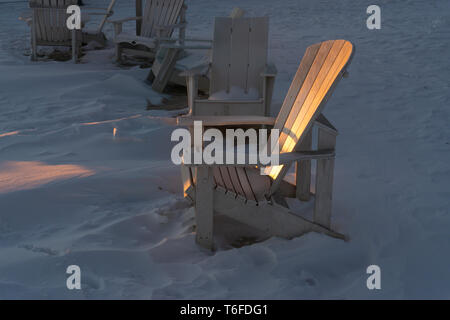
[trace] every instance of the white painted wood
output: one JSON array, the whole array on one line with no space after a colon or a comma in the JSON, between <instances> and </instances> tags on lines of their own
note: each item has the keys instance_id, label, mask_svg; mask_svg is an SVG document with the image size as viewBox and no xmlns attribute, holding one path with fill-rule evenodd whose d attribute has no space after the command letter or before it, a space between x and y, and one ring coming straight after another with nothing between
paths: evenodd
<instances>
[{"instance_id":1,"label":"white painted wood","mask_svg":"<svg viewBox=\"0 0 450 320\"><path fill-rule=\"evenodd\" d=\"M66 28L66 22L68 15L65 6L66 2L54 0L42 0L29 3L32 10L31 29L32 52L31 59L36 61L37 55L37 50L38 46L68 46L72 47L73 61L76 61L77 57L80 54L81 44L80 30L76 30L72 32Z\"/></svg>"},{"instance_id":2,"label":"white painted wood","mask_svg":"<svg viewBox=\"0 0 450 320\"><path fill-rule=\"evenodd\" d=\"M273 125L275 118L270 117L258 116L182 116L177 118L177 125L184 126L192 126L195 121L202 121L204 126L227 126L250 125Z\"/></svg>"},{"instance_id":3,"label":"white painted wood","mask_svg":"<svg viewBox=\"0 0 450 320\"><path fill-rule=\"evenodd\" d=\"M302 201L310 201L311 174L311 160L301 160L296 162L296 198ZM312 150L312 131L311 129L306 133L305 137L295 150L302 151L308 151Z\"/></svg>"},{"instance_id":4,"label":"white painted wood","mask_svg":"<svg viewBox=\"0 0 450 320\"><path fill-rule=\"evenodd\" d=\"M162 62L160 68L156 74L152 84L152 89L157 92L162 92L167 84L174 70L174 66L176 63L178 55L181 50L173 48L169 48L166 53Z\"/></svg>"},{"instance_id":5,"label":"white painted wood","mask_svg":"<svg viewBox=\"0 0 450 320\"><path fill-rule=\"evenodd\" d=\"M196 226L196 242L203 247L213 250L213 211L214 213L213 204L213 177L211 168L205 167L198 167L196 170L196 197L195 204Z\"/></svg>"},{"instance_id":6,"label":"white painted wood","mask_svg":"<svg viewBox=\"0 0 450 320\"><path fill-rule=\"evenodd\" d=\"M199 212L210 212L211 206L216 214L222 214L272 235L289 238L311 231L320 232L345 240L343 235L330 230L334 153L337 130L320 113L339 79L341 78L352 56L353 48L349 42L339 40L326 42L308 48L305 61L299 66L308 70L298 70L279 115L275 121L271 118L270 123L283 130L284 136L280 137L281 147L287 146L280 155L281 170L275 176L271 186L267 185L262 190L265 194L261 197L261 190L256 189L259 185L256 178L261 176L249 176L245 165L233 165L232 167L224 165L198 165L195 169L207 177L214 176L217 186L214 192L212 206L208 193L205 207L209 208ZM310 179L310 163L303 161L317 159L316 182L316 193L314 211L314 223L293 214L284 206L280 206L275 203L285 204L283 192L294 195L303 200L309 195ZM201 117L195 115L177 119L178 124L192 125L192 121L201 119L210 125L217 126L238 122L239 117ZM283 179L290 165L295 161L299 162L297 182L297 190L291 190ZM319 123L318 150L311 151L311 127L314 122ZM195 188L196 208L203 199L200 195L204 193L206 182L194 181ZM268 119L250 117L241 121L262 123ZM209 185L213 191L213 184L210 180ZM197 107L197 100L195 100L194 111ZM301 180L306 177L307 183Z\"/></svg>"},{"instance_id":7,"label":"white painted wood","mask_svg":"<svg viewBox=\"0 0 450 320\"><path fill-rule=\"evenodd\" d=\"M276 236L288 239L299 236L312 231L321 233L344 240L345 236L292 213L287 209L278 205L266 203L261 203L257 206L253 206L238 201L234 201L225 193L214 191L214 197L216 214L223 214L235 220L265 232L269 236Z\"/></svg>"},{"instance_id":8,"label":"white painted wood","mask_svg":"<svg viewBox=\"0 0 450 320\"><path fill-rule=\"evenodd\" d=\"M198 80L197 76L193 75L186 78L187 83L188 101L189 114L192 115L194 112L194 107L195 99L197 98L198 90Z\"/></svg>"},{"instance_id":9,"label":"white painted wood","mask_svg":"<svg viewBox=\"0 0 450 320\"><path fill-rule=\"evenodd\" d=\"M213 47L211 69L210 90L210 94L221 91L229 92L229 79L230 75L229 73L231 61L230 57L232 22L232 18L216 17L214 21L214 28Z\"/></svg>"},{"instance_id":10,"label":"white painted wood","mask_svg":"<svg viewBox=\"0 0 450 320\"><path fill-rule=\"evenodd\" d=\"M107 20L116 25L129 21L136 20L136 36L123 34L121 28L116 30L114 41L116 45L116 60L120 62L122 53L153 58L159 46L161 37L168 38L172 36L174 29L180 29L181 34L184 36L185 23L181 24L176 22L185 21L184 16L184 0L146 0L145 5L140 16L117 20ZM138 15L141 11L142 4L141 0L136 0L136 11Z\"/></svg>"},{"instance_id":11,"label":"white painted wood","mask_svg":"<svg viewBox=\"0 0 450 320\"><path fill-rule=\"evenodd\" d=\"M332 197L334 164L334 159L321 159L317 160L316 179L315 204L314 209L314 222L330 229L331 221ZM336 137L334 134L330 133L323 129L319 128L318 137L318 149L334 149L336 144Z\"/></svg>"}]
</instances>

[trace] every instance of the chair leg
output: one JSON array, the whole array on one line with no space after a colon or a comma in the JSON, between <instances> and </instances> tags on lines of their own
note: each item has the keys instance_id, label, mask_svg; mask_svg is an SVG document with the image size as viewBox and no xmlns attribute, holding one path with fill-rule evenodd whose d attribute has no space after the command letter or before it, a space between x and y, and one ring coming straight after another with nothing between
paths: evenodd
<instances>
[{"instance_id":1,"label":"chair leg","mask_svg":"<svg viewBox=\"0 0 450 320\"><path fill-rule=\"evenodd\" d=\"M213 176L212 169L207 167L200 166L196 168L196 184L195 201L196 231L196 242L203 247L212 250L213 248Z\"/></svg>"},{"instance_id":2,"label":"chair leg","mask_svg":"<svg viewBox=\"0 0 450 320\"><path fill-rule=\"evenodd\" d=\"M116 62L120 63L121 62L121 58L122 52L120 44L116 44L115 47L116 48L115 53L115 58Z\"/></svg>"},{"instance_id":3,"label":"chair leg","mask_svg":"<svg viewBox=\"0 0 450 320\"><path fill-rule=\"evenodd\" d=\"M77 63L78 54L77 51L77 33L75 29L73 30L72 31L72 61L75 63Z\"/></svg>"},{"instance_id":4,"label":"chair leg","mask_svg":"<svg viewBox=\"0 0 450 320\"><path fill-rule=\"evenodd\" d=\"M36 61L37 59L37 41L36 36L37 38L36 31L36 15L33 15L33 17L31 29L31 59L32 61Z\"/></svg>"},{"instance_id":5,"label":"chair leg","mask_svg":"<svg viewBox=\"0 0 450 320\"><path fill-rule=\"evenodd\" d=\"M186 78L188 101L189 114L194 115L195 113L195 99L197 98L198 92L198 77L194 75L191 75Z\"/></svg>"},{"instance_id":6,"label":"chair leg","mask_svg":"<svg viewBox=\"0 0 450 320\"><path fill-rule=\"evenodd\" d=\"M314 208L314 222L327 228L331 227L332 192L333 185L334 163L334 159L317 159L316 180L315 205ZM336 144L336 135L319 128L318 137L318 149L334 149Z\"/></svg>"},{"instance_id":7,"label":"chair leg","mask_svg":"<svg viewBox=\"0 0 450 320\"><path fill-rule=\"evenodd\" d=\"M296 198L302 201L310 201L311 172L311 160L302 160L296 162ZM312 129L309 129L298 148L298 151L308 151L312 149Z\"/></svg>"}]
</instances>

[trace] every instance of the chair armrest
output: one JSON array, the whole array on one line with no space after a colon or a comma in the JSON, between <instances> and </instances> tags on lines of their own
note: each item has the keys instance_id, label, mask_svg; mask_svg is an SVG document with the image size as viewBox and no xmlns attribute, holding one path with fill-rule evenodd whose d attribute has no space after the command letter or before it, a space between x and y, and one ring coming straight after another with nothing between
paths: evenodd
<instances>
[{"instance_id":1,"label":"chair armrest","mask_svg":"<svg viewBox=\"0 0 450 320\"><path fill-rule=\"evenodd\" d=\"M138 17L130 17L121 19L113 20L109 20L108 18L107 22L115 24L121 24L128 21L133 21L140 20L143 18L140 16Z\"/></svg>"},{"instance_id":2,"label":"chair armrest","mask_svg":"<svg viewBox=\"0 0 450 320\"><path fill-rule=\"evenodd\" d=\"M275 65L276 64L271 63L267 65L266 68L262 74L261 72L261 76L266 77L275 77L277 74L277 69Z\"/></svg>"},{"instance_id":3,"label":"chair armrest","mask_svg":"<svg viewBox=\"0 0 450 320\"><path fill-rule=\"evenodd\" d=\"M184 77L204 76L207 75L208 72L210 67L210 63L203 63L205 64L201 64L191 69L188 69L181 72L177 75Z\"/></svg>"},{"instance_id":4,"label":"chair armrest","mask_svg":"<svg viewBox=\"0 0 450 320\"><path fill-rule=\"evenodd\" d=\"M327 150L305 151L298 151L282 153L279 154L279 164L287 164L301 160L325 159L334 158L335 156L335 151L332 149L325 149Z\"/></svg>"},{"instance_id":5,"label":"chair armrest","mask_svg":"<svg viewBox=\"0 0 450 320\"><path fill-rule=\"evenodd\" d=\"M187 26L187 23L178 23L180 24L163 25L157 25L153 27L158 30L162 30L174 28L182 28Z\"/></svg>"},{"instance_id":6,"label":"chair armrest","mask_svg":"<svg viewBox=\"0 0 450 320\"><path fill-rule=\"evenodd\" d=\"M195 121L202 121L203 126L223 126L246 125L273 125L276 119L271 117L257 116L182 116L177 118L177 125L182 126L193 126Z\"/></svg>"}]
</instances>

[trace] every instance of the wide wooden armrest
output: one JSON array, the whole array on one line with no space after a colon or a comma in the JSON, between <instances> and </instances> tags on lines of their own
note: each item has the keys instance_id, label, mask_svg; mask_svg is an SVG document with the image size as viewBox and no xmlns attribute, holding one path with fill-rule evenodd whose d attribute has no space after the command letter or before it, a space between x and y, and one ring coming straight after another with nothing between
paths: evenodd
<instances>
[{"instance_id":1,"label":"wide wooden armrest","mask_svg":"<svg viewBox=\"0 0 450 320\"><path fill-rule=\"evenodd\" d=\"M183 38L183 41L186 42L205 42L212 43L213 41L212 39L208 39L192 38ZM172 42L177 42L180 40L176 38L162 37L160 37L159 39L160 41L164 41L169 43Z\"/></svg>"},{"instance_id":2,"label":"wide wooden armrest","mask_svg":"<svg viewBox=\"0 0 450 320\"><path fill-rule=\"evenodd\" d=\"M160 30L164 30L174 28L182 28L187 26L187 23L177 23L179 24L163 25L158 25L154 26L154 28Z\"/></svg>"},{"instance_id":3,"label":"wide wooden armrest","mask_svg":"<svg viewBox=\"0 0 450 320\"><path fill-rule=\"evenodd\" d=\"M183 49L187 49L185 50L191 49L204 50L208 50L212 48L212 46L210 45L183 45L171 43L166 43L168 44L163 44L159 47L164 48ZM161 40L159 37L158 40ZM162 40L162 41L166 41L164 40ZM179 40L178 38L177 41Z\"/></svg>"},{"instance_id":4,"label":"wide wooden armrest","mask_svg":"<svg viewBox=\"0 0 450 320\"><path fill-rule=\"evenodd\" d=\"M304 160L323 159L334 158L335 156L335 151L332 149L325 149L327 150L305 151L298 151L282 153L279 156L279 164L288 164L297 161Z\"/></svg>"},{"instance_id":5,"label":"wide wooden armrest","mask_svg":"<svg viewBox=\"0 0 450 320\"><path fill-rule=\"evenodd\" d=\"M277 74L277 69L275 65L275 64L271 64L273 63L267 65L263 73L261 73L261 76L266 77L275 77Z\"/></svg>"},{"instance_id":6,"label":"wide wooden armrest","mask_svg":"<svg viewBox=\"0 0 450 320\"><path fill-rule=\"evenodd\" d=\"M143 18L140 16L138 17L130 17L121 19L113 20L109 20L108 18L107 22L115 24L121 24L128 21L133 21L140 20Z\"/></svg>"},{"instance_id":7,"label":"wide wooden armrest","mask_svg":"<svg viewBox=\"0 0 450 320\"><path fill-rule=\"evenodd\" d=\"M210 63L203 63L193 68L185 70L179 73L179 76L186 77L203 76L207 75L210 67Z\"/></svg>"},{"instance_id":8,"label":"wide wooden armrest","mask_svg":"<svg viewBox=\"0 0 450 320\"><path fill-rule=\"evenodd\" d=\"M276 119L271 117L257 116L182 116L177 118L177 125L182 126L193 126L195 121L202 121L202 126L226 126L249 125L273 125Z\"/></svg>"},{"instance_id":9,"label":"wide wooden armrest","mask_svg":"<svg viewBox=\"0 0 450 320\"><path fill-rule=\"evenodd\" d=\"M105 13L108 17L112 15L113 14L112 12L108 13L102 12L86 12L87 15L103 15L104 17Z\"/></svg>"}]
</instances>

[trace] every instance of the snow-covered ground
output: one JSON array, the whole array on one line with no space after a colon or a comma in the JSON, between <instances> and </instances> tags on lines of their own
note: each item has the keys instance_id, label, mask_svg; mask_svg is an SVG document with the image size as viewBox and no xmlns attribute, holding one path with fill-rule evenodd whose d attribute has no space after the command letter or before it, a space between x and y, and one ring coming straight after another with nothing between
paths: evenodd
<instances>
[{"instance_id":1,"label":"snow-covered ground","mask_svg":"<svg viewBox=\"0 0 450 320\"><path fill-rule=\"evenodd\" d=\"M162 99L143 82L149 69L117 67L112 60L113 50L88 51L81 64L50 61L30 62L26 54L29 48L29 33L27 25L16 18L26 9L26 1L0 1L0 299L11 298L123 299L132 298L286 298L290 299L321 298L343 299L354 298L450 298L450 1L379 0L382 13L382 30L367 30L366 9L373 1L289 0L188 0L189 36L211 37L213 16L228 15L233 7L240 6L251 15L270 15L270 55L278 69L272 113L276 114L306 47L321 40L343 38L355 43L356 53L350 68L350 77L340 83L324 112L339 130L334 189L333 222L335 229L350 236L351 241L345 242L317 234L310 234L290 241L274 238L259 244L209 253L194 245L192 210L182 197L178 168L170 162L170 134L173 128L151 117L153 113L145 110L147 99L156 104ZM66 289L66 267L72 264L80 265L82 272L82 291ZM382 289L369 291L366 286L366 267L372 264L381 266ZM118 1L115 17L125 17L133 13L132 1ZM107 0L85 0L91 6L105 6Z\"/></svg>"}]
</instances>

